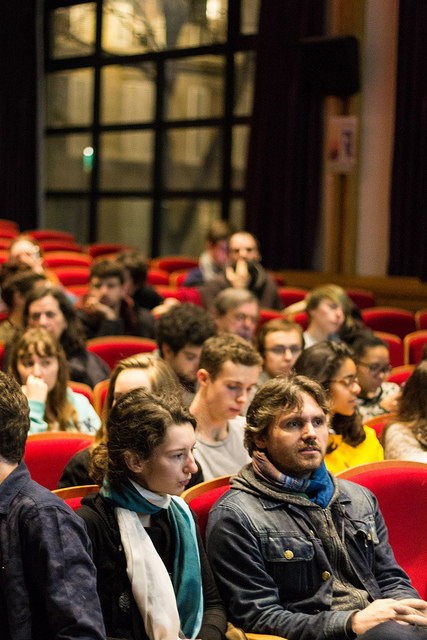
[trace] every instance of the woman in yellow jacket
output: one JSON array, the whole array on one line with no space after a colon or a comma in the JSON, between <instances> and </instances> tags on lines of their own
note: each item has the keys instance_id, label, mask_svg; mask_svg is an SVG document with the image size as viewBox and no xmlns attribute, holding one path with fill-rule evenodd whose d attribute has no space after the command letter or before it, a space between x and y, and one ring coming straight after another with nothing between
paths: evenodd
<instances>
[{"instance_id":1,"label":"woman in yellow jacket","mask_svg":"<svg viewBox=\"0 0 427 640\"><path fill-rule=\"evenodd\" d=\"M297 373L305 375L320 382L329 394L331 405L331 427L325 463L329 471L336 473L344 469L364 463L382 460L384 456L382 447L373 429L364 426L355 401L361 389L357 379L356 366L350 350L345 344L328 341L323 341L305 349L296 362L294 368Z\"/></svg>"}]
</instances>

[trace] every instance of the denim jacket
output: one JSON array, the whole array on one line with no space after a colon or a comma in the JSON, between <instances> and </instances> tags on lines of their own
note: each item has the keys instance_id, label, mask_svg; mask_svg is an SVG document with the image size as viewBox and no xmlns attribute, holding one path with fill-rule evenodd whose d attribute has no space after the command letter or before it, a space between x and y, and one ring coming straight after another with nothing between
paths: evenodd
<instances>
[{"instance_id":1,"label":"denim jacket","mask_svg":"<svg viewBox=\"0 0 427 640\"><path fill-rule=\"evenodd\" d=\"M230 488L211 509L207 530L207 550L222 598L227 604L230 621L247 631L283 636L291 640L346 639L346 622L357 607L350 610L338 610L333 608L333 567L322 543L309 516L319 509L330 520L345 546L352 569L360 582L359 588L366 590L369 599L419 597L406 574L397 564L388 541L387 530L375 497L370 491L351 482L333 478L335 490L329 506L324 509L302 496L275 489L255 476L251 465L246 465L232 481Z\"/></svg>"},{"instance_id":2,"label":"denim jacket","mask_svg":"<svg viewBox=\"0 0 427 640\"><path fill-rule=\"evenodd\" d=\"M105 631L96 586L96 571L90 556L90 543L83 523L62 500L32 480L25 464L21 463L5 479L0 485L0 635L3 640L58 640L75 638L81 640L105 640Z\"/></svg>"}]
</instances>

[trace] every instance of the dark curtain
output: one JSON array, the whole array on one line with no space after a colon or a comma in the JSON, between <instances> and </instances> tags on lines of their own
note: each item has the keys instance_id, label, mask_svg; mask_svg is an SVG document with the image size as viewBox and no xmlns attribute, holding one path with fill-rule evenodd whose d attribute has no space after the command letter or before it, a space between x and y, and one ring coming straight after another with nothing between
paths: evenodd
<instances>
[{"instance_id":1,"label":"dark curtain","mask_svg":"<svg viewBox=\"0 0 427 640\"><path fill-rule=\"evenodd\" d=\"M427 2L423 0L406 0L400 3L399 16L399 32L396 103L395 139L392 178L390 212L390 250L389 275L415 276L427 281Z\"/></svg>"},{"instance_id":2,"label":"dark curtain","mask_svg":"<svg viewBox=\"0 0 427 640\"><path fill-rule=\"evenodd\" d=\"M325 4L322 0L262 0L260 13L254 103L248 159L246 197L246 228L260 239L264 266L273 269L313 269L315 241L319 225L322 140L322 98L309 88L303 78L300 41L304 37L322 35Z\"/></svg>"},{"instance_id":3,"label":"dark curtain","mask_svg":"<svg viewBox=\"0 0 427 640\"><path fill-rule=\"evenodd\" d=\"M0 194L1 209L0 217L16 220L22 230L36 227L37 211L37 109L37 44L36 31L38 2L34 0L14 0L2 4L0 26Z\"/></svg>"}]
</instances>

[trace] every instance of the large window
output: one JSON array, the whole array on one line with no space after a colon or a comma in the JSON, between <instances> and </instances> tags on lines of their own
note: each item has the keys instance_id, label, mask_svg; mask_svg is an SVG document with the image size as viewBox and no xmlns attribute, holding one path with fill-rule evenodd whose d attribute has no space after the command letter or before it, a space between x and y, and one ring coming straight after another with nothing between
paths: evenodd
<instances>
[{"instance_id":1,"label":"large window","mask_svg":"<svg viewBox=\"0 0 427 640\"><path fill-rule=\"evenodd\" d=\"M46 5L45 189L46 203L44 225L72 231L80 242L113 241L137 245L148 255L167 253L199 254L206 229L213 220L220 217L228 219L238 227L244 224L243 194L255 67L254 50L260 0L101 0L90 2L47 0Z\"/></svg>"}]
</instances>

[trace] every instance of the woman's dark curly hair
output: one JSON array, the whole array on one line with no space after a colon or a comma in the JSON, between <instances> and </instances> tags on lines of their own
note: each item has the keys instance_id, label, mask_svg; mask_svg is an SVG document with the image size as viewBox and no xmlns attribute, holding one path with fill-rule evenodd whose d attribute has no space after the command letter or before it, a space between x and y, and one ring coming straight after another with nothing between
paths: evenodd
<instances>
[{"instance_id":1,"label":"woman's dark curly hair","mask_svg":"<svg viewBox=\"0 0 427 640\"><path fill-rule=\"evenodd\" d=\"M110 484L118 484L124 482L127 478L132 477L132 473L127 464L125 458L127 452L135 453L143 460L148 460L153 454L156 448L164 442L168 428L173 425L182 425L189 422L195 429L196 421L187 408L182 406L179 397L175 395L167 396L152 393L139 387L123 395L111 409L107 423L107 443L99 445L92 451L90 474L97 484L102 484L103 479L106 475Z\"/></svg>"},{"instance_id":2,"label":"woman's dark curly hair","mask_svg":"<svg viewBox=\"0 0 427 640\"><path fill-rule=\"evenodd\" d=\"M319 382L330 395L330 385L343 363L348 359L353 359L353 353L346 344L329 341L321 341L304 350L297 360L294 366L294 370L297 374L306 376ZM338 434L342 435L343 441L354 447L360 444L365 440L366 436L363 426L362 419L357 408L352 416L345 416L336 412L332 417L331 424L332 429ZM331 452L332 448L328 448L328 453Z\"/></svg>"}]
</instances>

